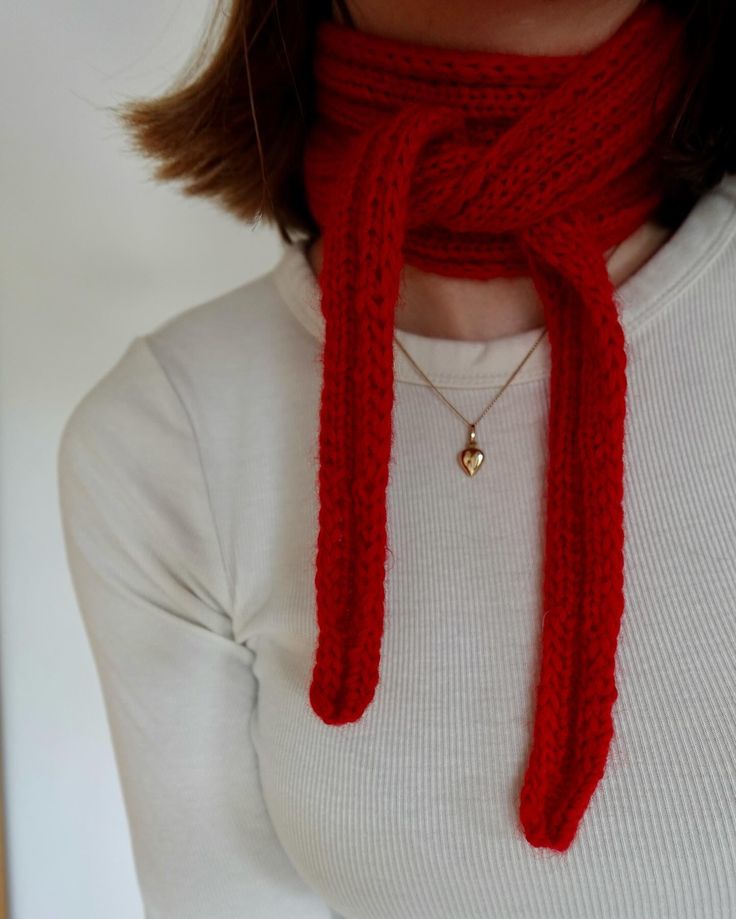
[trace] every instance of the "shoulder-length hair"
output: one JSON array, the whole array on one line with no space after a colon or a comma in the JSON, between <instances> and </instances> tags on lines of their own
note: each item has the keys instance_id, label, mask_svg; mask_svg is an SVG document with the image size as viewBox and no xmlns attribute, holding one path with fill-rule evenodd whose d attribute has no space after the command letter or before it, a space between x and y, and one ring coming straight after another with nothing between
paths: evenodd
<instances>
[{"instance_id":1,"label":"shoulder-length hair","mask_svg":"<svg viewBox=\"0 0 736 919\"><path fill-rule=\"evenodd\" d=\"M219 0L199 50L163 96L125 102L113 108L132 140L134 150L157 161L154 178L161 181L180 181L184 194L212 198L227 211L248 222L263 221L277 227L283 240L293 242L293 231L314 238L320 233L307 204L302 175L304 141L312 116L311 48L317 23L332 16L331 0ZM718 183L726 173L736 172L736 115L731 88L736 84L736 3L732 0L654 0L684 19L690 69L685 94L659 149L666 193L654 219L674 230L703 193ZM334 0L344 23L355 27L343 0Z\"/></svg>"}]
</instances>

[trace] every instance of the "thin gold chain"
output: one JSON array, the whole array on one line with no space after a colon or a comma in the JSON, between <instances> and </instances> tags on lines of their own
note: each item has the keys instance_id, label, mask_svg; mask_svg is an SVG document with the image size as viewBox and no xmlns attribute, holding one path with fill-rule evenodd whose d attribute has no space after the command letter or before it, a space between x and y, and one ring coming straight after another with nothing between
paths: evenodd
<instances>
[{"instance_id":1,"label":"thin gold chain","mask_svg":"<svg viewBox=\"0 0 736 919\"><path fill-rule=\"evenodd\" d=\"M468 425L474 428L491 408L517 375L531 355L540 343L547 331L546 327L527 354L508 379L474 423L463 416L454 405L452 405L417 364L394 334L394 341L417 371L428 383L431 387L460 418Z\"/></svg>"},{"instance_id":2,"label":"thin gold chain","mask_svg":"<svg viewBox=\"0 0 736 919\"><path fill-rule=\"evenodd\" d=\"M463 416L454 405L450 403L444 395L432 382L423 370L419 367L394 334L394 341L417 371L427 382L430 386L461 419L473 429L493 406L516 376L539 344L547 331L546 326L542 333L513 373L477 419L473 422ZM620 242L609 251L607 259L608 263L617 250L621 244Z\"/></svg>"}]
</instances>

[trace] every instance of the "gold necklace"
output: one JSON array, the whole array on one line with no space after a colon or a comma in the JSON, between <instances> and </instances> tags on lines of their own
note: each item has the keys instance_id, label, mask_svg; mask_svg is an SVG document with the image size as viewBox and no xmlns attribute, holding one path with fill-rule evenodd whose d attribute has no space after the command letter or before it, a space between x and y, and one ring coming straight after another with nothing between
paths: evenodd
<instances>
[{"instance_id":1,"label":"gold necklace","mask_svg":"<svg viewBox=\"0 0 736 919\"><path fill-rule=\"evenodd\" d=\"M546 327L537 340L506 382L477 419L474 423L464 417L446 398L437 388L409 354L394 334L394 341L414 367L427 382L430 386L456 414L469 426L468 440L465 447L458 455L459 464L465 473L472 477L480 468L484 459L485 455L477 443L475 427L495 403L515 377L540 343L547 331ZM606 254L606 268L610 270L610 260L622 244L621 241Z\"/></svg>"},{"instance_id":2,"label":"gold necklace","mask_svg":"<svg viewBox=\"0 0 736 919\"><path fill-rule=\"evenodd\" d=\"M463 416L456 407L452 405L417 364L398 340L394 334L394 341L417 371L421 374L431 387L456 414L469 426L468 439L464 448L458 455L459 465L468 476L474 476L481 466L485 457L484 453L476 441L476 426L495 403L524 365L541 341L547 331L546 327L524 358L478 418L473 422Z\"/></svg>"}]
</instances>

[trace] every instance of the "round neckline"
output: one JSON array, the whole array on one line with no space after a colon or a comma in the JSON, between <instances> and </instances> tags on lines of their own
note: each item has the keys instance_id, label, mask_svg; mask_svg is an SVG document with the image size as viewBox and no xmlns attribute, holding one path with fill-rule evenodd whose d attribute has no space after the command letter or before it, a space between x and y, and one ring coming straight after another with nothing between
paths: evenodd
<instances>
[{"instance_id":1,"label":"round neckline","mask_svg":"<svg viewBox=\"0 0 736 919\"><path fill-rule=\"evenodd\" d=\"M660 306L679 294L699 277L736 232L736 174L728 174L698 200L685 219L664 244L635 272L615 289L620 319L627 341L631 341L644 324L658 312ZM450 388L477 388L504 385L540 336L544 326L535 328L485 341L473 341L426 336L396 328L395 336L436 386ZM281 257L270 273L276 289L295 318L320 344L324 339L324 318L321 313L319 282L306 254L308 240L302 239L284 245ZM509 385L514 386L548 377L550 368L550 348L548 335L544 337ZM430 385L415 369L399 348L394 347L394 376L397 381L424 386Z\"/></svg>"}]
</instances>

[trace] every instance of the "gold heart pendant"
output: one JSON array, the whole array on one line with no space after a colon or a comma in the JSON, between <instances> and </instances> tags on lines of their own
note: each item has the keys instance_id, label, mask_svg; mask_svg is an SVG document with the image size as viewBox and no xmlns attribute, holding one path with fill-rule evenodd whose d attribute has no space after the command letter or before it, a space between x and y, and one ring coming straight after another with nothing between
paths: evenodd
<instances>
[{"instance_id":1,"label":"gold heart pendant","mask_svg":"<svg viewBox=\"0 0 736 919\"><path fill-rule=\"evenodd\" d=\"M474 426L470 426L468 442L464 450L458 456L461 467L466 474L472 477L478 471L482 464L484 459L484 454L480 448L476 445L475 438L475 431Z\"/></svg>"}]
</instances>

